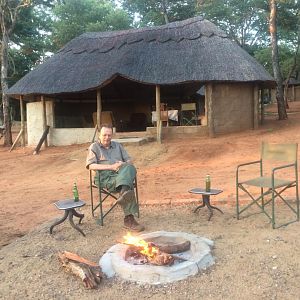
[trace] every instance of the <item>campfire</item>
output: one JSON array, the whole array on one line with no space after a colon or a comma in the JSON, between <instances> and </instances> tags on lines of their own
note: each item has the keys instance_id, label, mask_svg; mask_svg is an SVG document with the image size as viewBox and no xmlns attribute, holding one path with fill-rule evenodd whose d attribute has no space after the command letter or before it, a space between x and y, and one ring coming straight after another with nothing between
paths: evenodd
<instances>
[{"instance_id":1,"label":"campfire","mask_svg":"<svg viewBox=\"0 0 300 300\"><path fill-rule=\"evenodd\" d=\"M204 269L215 263L211 253L211 249L213 242L205 238L196 235L183 232L174 232L158 231L138 235L136 236L128 234L117 243L110 248L100 259L100 265L103 272L108 278L118 276L123 279L140 283L155 284L163 284L181 280L198 273L200 269Z\"/></svg>"},{"instance_id":2,"label":"campfire","mask_svg":"<svg viewBox=\"0 0 300 300\"><path fill-rule=\"evenodd\" d=\"M175 257L168 253L161 251L157 245L152 242L148 242L135 236L133 236L128 232L127 235L123 237L124 239L122 243L129 246L125 254L125 260L133 264L145 264L149 263L149 264L161 266L166 265L171 265L175 262Z\"/></svg>"}]
</instances>

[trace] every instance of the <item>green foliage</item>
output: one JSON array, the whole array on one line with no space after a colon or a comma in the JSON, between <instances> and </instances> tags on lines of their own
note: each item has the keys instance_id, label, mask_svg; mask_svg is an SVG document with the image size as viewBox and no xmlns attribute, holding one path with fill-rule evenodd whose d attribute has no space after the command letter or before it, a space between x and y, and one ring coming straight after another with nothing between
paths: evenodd
<instances>
[{"instance_id":1,"label":"green foliage","mask_svg":"<svg viewBox=\"0 0 300 300\"><path fill-rule=\"evenodd\" d=\"M266 22L268 15L266 1L260 0L208 0L203 2L203 4L198 7L199 11L206 19L210 20L224 30L234 40L245 49L250 48L257 43L262 44L268 44L268 22Z\"/></svg>"},{"instance_id":2,"label":"green foliage","mask_svg":"<svg viewBox=\"0 0 300 300\"><path fill-rule=\"evenodd\" d=\"M166 14L169 22L177 21L187 19L196 16L196 5L197 1L193 0L180 0L176 1L160 0L143 0L145 1L137 0L123 0L121 2L123 7L133 18L137 16L139 20L134 24L138 27L141 27L153 25L161 25L166 23L164 14Z\"/></svg>"},{"instance_id":3,"label":"green foliage","mask_svg":"<svg viewBox=\"0 0 300 300\"><path fill-rule=\"evenodd\" d=\"M66 0L62 3L56 5L53 12L55 17L53 24L53 43L56 49L57 49L63 46L72 39L85 32L94 31L100 31L124 29L130 28L131 20L127 13L120 9L116 8L110 1L106 0Z\"/></svg>"},{"instance_id":4,"label":"green foliage","mask_svg":"<svg viewBox=\"0 0 300 300\"><path fill-rule=\"evenodd\" d=\"M287 78L292 67L294 62L294 51L290 48L286 46L279 46L280 67L283 79ZM266 47L256 51L254 55L254 56L266 69L269 73L273 75L272 61L272 57L271 52L272 51L271 47ZM294 74L291 74L295 76L298 71L300 70L299 65L299 63ZM300 54L298 54L298 63L300 60Z\"/></svg>"},{"instance_id":5,"label":"green foliage","mask_svg":"<svg viewBox=\"0 0 300 300\"><path fill-rule=\"evenodd\" d=\"M210 20L224 30L231 38L237 42L250 54L254 56L273 75L273 71L271 57L269 26L269 3L265 0L205 0L198 8L199 11L205 18ZM280 63L283 79L288 75L293 64L295 54L299 41L298 37L300 29L300 9L299 0L278 0L277 19L277 32L279 48ZM299 63L295 69L295 74L300 73Z\"/></svg>"},{"instance_id":6,"label":"green foliage","mask_svg":"<svg viewBox=\"0 0 300 300\"><path fill-rule=\"evenodd\" d=\"M31 5L20 10L16 25L10 39L11 42L9 52L8 81L9 87L26 74L33 67L42 60L46 53L51 48L50 44L49 33L51 21L50 12L52 1L48 0L34 0Z\"/></svg>"}]
</instances>

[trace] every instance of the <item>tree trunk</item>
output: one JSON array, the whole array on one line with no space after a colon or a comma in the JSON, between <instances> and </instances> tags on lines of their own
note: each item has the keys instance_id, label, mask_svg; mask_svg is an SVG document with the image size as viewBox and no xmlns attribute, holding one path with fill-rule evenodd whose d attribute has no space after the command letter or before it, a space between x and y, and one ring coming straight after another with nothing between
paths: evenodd
<instances>
[{"instance_id":1,"label":"tree trunk","mask_svg":"<svg viewBox=\"0 0 300 300\"><path fill-rule=\"evenodd\" d=\"M293 64L286 79L285 85L284 88L284 93L286 108L289 108L288 103L288 94L289 82L291 78L294 73L297 66L297 59L299 51L300 45L300 31L298 34L297 42L297 46L295 54L293 58ZM294 102L294 97L293 100Z\"/></svg>"},{"instance_id":2,"label":"tree trunk","mask_svg":"<svg viewBox=\"0 0 300 300\"><path fill-rule=\"evenodd\" d=\"M1 19L2 40L1 55L1 82L2 94L3 116L3 124L5 129L4 140L4 145L7 146L11 146L12 144L11 123L9 109L9 99L7 95L6 96L6 92L8 88L7 78L8 68L8 39L5 28L5 24L3 24L4 20L3 18L3 14L2 12Z\"/></svg>"},{"instance_id":3,"label":"tree trunk","mask_svg":"<svg viewBox=\"0 0 300 300\"><path fill-rule=\"evenodd\" d=\"M169 20L167 12L168 0L163 0L162 2L163 16L164 16L165 24L168 24L169 22Z\"/></svg>"},{"instance_id":4,"label":"tree trunk","mask_svg":"<svg viewBox=\"0 0 300 300\"><path fill-rule=\"evenodd\" d=\"M279 120L282 120L287 119L286 107L284 102L283 83L282 77L279 64L278 44L277 39L277 30L276 23L277 13L276 0L270 0L270 19L269 23L271 40L272 50L272 61L274 76L277 84L276 93L277 104L278 108L278 112Z\"/></svg>"}]
</instances>

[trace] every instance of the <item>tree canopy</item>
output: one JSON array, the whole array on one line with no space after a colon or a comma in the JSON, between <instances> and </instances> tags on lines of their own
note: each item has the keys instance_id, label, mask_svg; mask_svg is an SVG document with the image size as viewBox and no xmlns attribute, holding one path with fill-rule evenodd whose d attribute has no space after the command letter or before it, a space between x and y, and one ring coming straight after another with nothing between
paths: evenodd
<instances>
[{"instance_id":1,"label":"tree canopy","mask_svg":"<svg viewBox=\"0 0 300 300\"><path fill-rule=\"evenodd\" d=\"M116 8L111 1L107 0L66 0L61 3L56 4L53 11L53 19L52 36L54 47L57 49L65 45L68 41L85 32L91 32L113 30L127 29L131 27L132 20L126 12L120 8Z\"/></svg>"}]
</instances>

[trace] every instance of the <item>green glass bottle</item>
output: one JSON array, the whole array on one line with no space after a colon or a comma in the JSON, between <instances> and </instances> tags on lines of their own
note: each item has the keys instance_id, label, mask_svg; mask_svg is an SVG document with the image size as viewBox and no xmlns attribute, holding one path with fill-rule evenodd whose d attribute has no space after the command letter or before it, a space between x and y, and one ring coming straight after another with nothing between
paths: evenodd
<instances>
[{"instance_id":1,"label":"green glass bottle","mask_svg":"<svg viewBox=\"0 0 300 300\"><path fill-rule=\"evenodd\" d=\"M210 175L206 175L206 181L205 179L206 187L206 192L210 192L211 186L211 182Z\"/></svg>"},{"instance_id":2,"label":"green glass bottle","mask_svg":"<svg viewBox=\"0 0 300 300\"><path fill-rule=\"evenodd\" d=\"M79 201L79 196L77 187L76 183L74 183L72 191L73 191L73 195L74 199L75 202Z\"/></svg>"}]
</instances>

